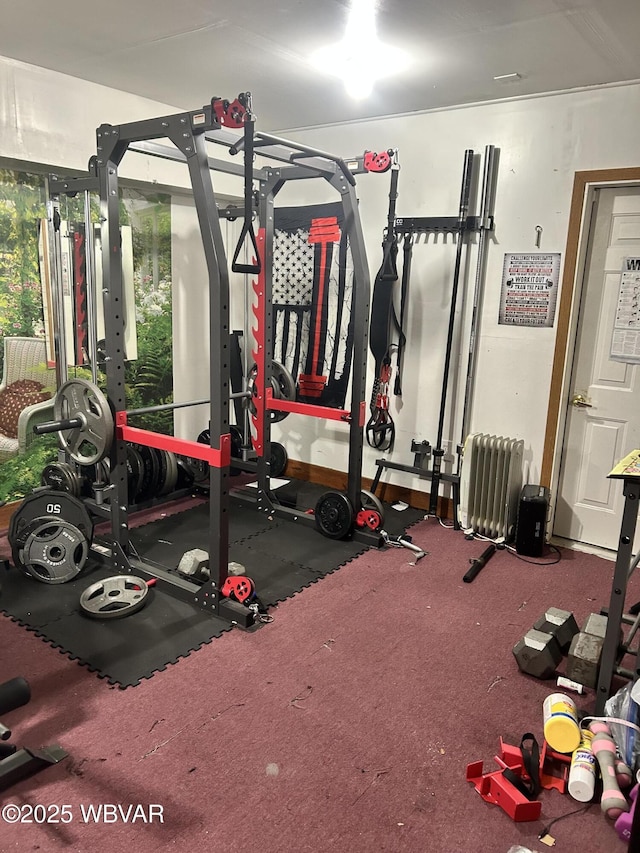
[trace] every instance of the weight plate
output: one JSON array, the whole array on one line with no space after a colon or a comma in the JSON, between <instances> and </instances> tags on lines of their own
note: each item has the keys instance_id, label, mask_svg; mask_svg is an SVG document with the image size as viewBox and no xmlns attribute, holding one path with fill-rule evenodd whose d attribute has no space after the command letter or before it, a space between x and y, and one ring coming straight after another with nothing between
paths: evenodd
<instances>
[{"instance_id":1,"label":"weight plate","mask_svg":"<svg viewBox=\"0 0 640 853\"><path fill-rule=\"evenodd\" d=\"M242 452L244 440L242 430L236 425L230 425L229 429L231 442L231 454L232 460L234 459L242 460ZM236 476L242 473L242 469L230 466L230 476Z\"/></svg>"},{"instance_id":2,"label":"weight plate","mask_svg":"<svg viewBox=\"0 0 640 853\"><path fill-rule=\"evenodd\" d=\"M275 442L271 442L270 447L270 476L277 478L282 476L285 472L288 461L288 455L286 449L281 443Z\"/></svg>"},{"instance_id":3,"label":"weight plate","mask_svg":"<svg viewBox=\"0 0 640 853\"><path fill-rule=\"evenodd\" d=\"M83 613L93 618L105 619L120 618L130 615L140 610L146 603L149 592L149 588L143 579L129 575L119 575L110 577L92 584L82 592L80 599L80 606Z\"/></svg>"},{"instance_id":4,"label":"weight plate","mask_svg":"<svg viewBox=\"0 0 640 853\"><path fill-rule=\"evenodd\" d=\"M126 456L128 491L128 501L129 505L134 504L141 489L144 481L145 469L143 459L141 454L136 447L128 444Z\"/></svg>"},{"instance_id":5,"label":"weight plate","mask_svg":"<svg viewBox=\"0 0 640 853\"><path fill-rule=\"evenodd\" d=\"M24 568L20 558L20 552L24 547L28 537L38 524L42 524L46 521L65 521L79 529L90 544L93 534L93 521L86 507L82 501L64 492L42 489L26 497L11 518L8 535L8 540L11 547L14 565L19 568Z\"/></svg>"},{"instance_id":6,"label":"weight plate","mask_svg":"<svg viewBox=\"0 0 640 853\"><path fill-rule=\"evenodd\" d=\"M108 455L112 445L114 433L113 417L107 399L99 388L91 382L76 378L65 382L57 392L54 401L54 420L80 419L81 426L58 432L60 446L77 462L82 465L93 464Z\"/></svg>"},{"instance_id":7,"label":"weight plate","mask_svg":"<svg viewBox=\"0 0 640 853\"><path fill-rule=\"evenodd\" d=\"M192 482L198 485L208 481L209 475L209 464L204 460L198 459L194 457L182 457L186 466L192 477ZM197 442L210 446L210 430L207 428L200 433L197 438Z\"/></svg>"},{"instance_id":8,"label":"weight plate","mask_svg":"<svg viewBox=\"0 0 640 853\"><path fill-rule=\"evenodd\" d=\"M176 458L177 474L177 482L176 489L188 489L194 484L194 476L186 460L186 457L178 456Z\"/></svg>"},{"instance_id":9,"label":"weight plate","mask_svg":"<svg viewBox=\"0 0 640 853\"><path fill-rule=\"evenodd\" d=\"M350 500L344 493L330 491L324 493L318 500L315 507L315 517L316 525L322 534L333 539L342 539L349 535L353 527L354 519L354 512Z\"/></svg>"},{"instance_id":10,"label":"weight plate","mask_svg":"<svg viewBox=\"0 0 640 853\"><path fill-rule=\"evenodd\" d=\"M73 525L61 519L46 519L30 533L20 554L22 564L28 573L37 580L49 584L61 584L74 579L82 570L88 558L89 545L83 533Z\"/></svg>"},{"instance_id":11,"label":"weight plate","mask_svg":"<svg viewBox=\"0 0 640 853\"><path fill-rule=\"evenodd\" d=\"M163 451L166 457L167 465L167 477L163 494L171 494L176 488L178 477L178 472L176 456L172 451Z\"/></svg>"},{"instance_id":12,"label":"weight plate","mask_svg":"<svg viewBox=\"0 0 640 853\"><path fill-rule=\"evenodd\" d=\"M296 399L296 385L292 375L285 366L274 360L272 362L272 378L275 382L279 390L278 398L293 401Z\"/></svg>"},{"instance_id":13,"label":"weight plate","mask_svg":"<svg viewBox=\"0 0 640 853\"><path fill-rule=\"evenodd\" d=\"M76 497L80 497L81 479L73 468L67 462L53 462L46 465L43 470L41 476L41 484L55 491L63 491Z\"/></svg>"},{"instance_id":14,"label":"weight plate","mask_svg":"<svg viewBox=\"0 0 640 853\"><path fill-rule=\"evenodd\" d=\"M38 517L26 523L20 532L19 536L11 545L13 565L27 576L31 576L22 562L22 551L25 543L32 532L42 524L46 517ZM55 518L50 519L55 521Z\"/></svg>"},{"instance_id":15,"label":"weight plate","mask_svg":"<svg viewBox=\"0 0 640 853\"><path fill-rule=\"evenodd\" d=\"M161 470L159 452L154 448L143 445L134 445L136 450L139 452L143 462L143 474L142 483L136 497L136 502L140 503L151 500L158 494L158 489Z\"/></svg>"},{"instance_id":16,"label":"weight plate","mask_svg":"<svg viewBox=\"0 0 640 853\"><path fill-rule=\"evenodd\" d=\"M160 496L164 495L166 489L168 468L168 464L165 451L160 449L156 449L156 453L159 463L159 472L157 489L156 494Z\"/></svg>"},{"instance_id":17,"label":"weight plate","mask_svg":"<svg viewBox=\"0 0 640 853\"><path fill-rule=\"evenodd\" d=\"M384 506L378 497L372 492L365 490L361 490L361 508L364 510L370 510L378 515L380 522L379 527L373 527L370 529L379 529L383 527L385 518Z\"/></svg>"},{"instance_id":18,"label":"weight plate","mask_svg":"<svg viewBox=\"0 0 640 853\"><path fill-rule=\"evenodd\" d=\"M134 446L128 445L126 451L127 482L128 498L128 505L134 504L139 488L141 487L144 474L144 467L141 455Z\"/></svg>"},{"instance_id":19,"label":"weight plate","mask_svg":"<svg viewBox=\"0 0 640 853\"><path fill-rule=\"evenodd\" d=\"M270 381L270 385L275 399L284 399L294 401L296 398L296 387L295 382L290 372L281 364L273 360ZM248 398L250 412L255 416L257 410L252 398L257 396L257 390L256 381L258 369L255 363L249 374L248 385L248 389L251 393L253 397ZM273 423L279 422L283 420L288 416L288 412L273 410L269 410L269 420Z\"/></svg>"}]
</instances>

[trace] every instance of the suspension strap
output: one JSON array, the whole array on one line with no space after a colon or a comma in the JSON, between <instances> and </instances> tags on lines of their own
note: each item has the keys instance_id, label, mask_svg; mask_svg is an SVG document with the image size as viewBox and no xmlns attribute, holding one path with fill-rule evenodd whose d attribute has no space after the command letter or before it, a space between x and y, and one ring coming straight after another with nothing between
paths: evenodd
<instances>
[{"instance_id":1,"label":"suspension strap","mask_svg":"<svg viewBox=\"0 0 640 853\"><path fill-rule=\"evenodd\" d=\"M408 293L408 288L410 279L413 244L413 234L405 234L403 241L403 265L401 289L400 314L399 320L396 316L394 310L394 319L399 337L397 346L396 361L397 368L395 381L394 392L395 396L402 396L401 382L403 363L404 349L406 342L406 336L403 331L405 315L406 300Z\"/></svg>"},{"instance_id":2,"label":"suspension strap","mask_svg":"<svg viewBox=\"0 0 640 853\"><path fill-rule=\"evenodd\" d=\"M389 396L388 389L391 373L391 359L385 359L379 376L374 381L370 407L371 415L366 426L366 438L369 445L381 451L392 450L395 437L395 426L389 410Z\"/></svg>"},{"instance_id":3,"label":"suspension strap","mask_svg":"<svg viewBox=\"0 0 640 853\"><path fill-rule=\"evenodd\" d=\"M392 448L395 435L395 428L389 409L388 387L391 375L391 334L392 318L396 318L393 309L393 286L398 279L397 264L398 247L395 231L395 216L399 167L393 166L391 173L387 226L384 233L382 245L383 251L382 263L374 283L370 323L369 346L375 361L375 376L370 405L371 416L366 427L366 438L369 445L379 450L388 450Z\"/></svg>"}]
</instances>

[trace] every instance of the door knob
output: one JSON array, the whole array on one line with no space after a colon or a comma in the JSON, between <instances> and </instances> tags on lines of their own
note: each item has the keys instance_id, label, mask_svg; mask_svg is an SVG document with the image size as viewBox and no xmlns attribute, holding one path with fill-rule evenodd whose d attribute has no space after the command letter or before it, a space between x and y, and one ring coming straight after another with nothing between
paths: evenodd
<instances>
[{"instance_id":1,"label":"door knob","mask_svg":"<svg viewBox=\"0 0 640 853\"><path fill-rule=\"evenodd\" d=\"M589 401L587 396L583 393L575 393L571 399L571 403L574 407L579 408L585 408L592 407L592 405Z\"/></svg>"}]
</instances>

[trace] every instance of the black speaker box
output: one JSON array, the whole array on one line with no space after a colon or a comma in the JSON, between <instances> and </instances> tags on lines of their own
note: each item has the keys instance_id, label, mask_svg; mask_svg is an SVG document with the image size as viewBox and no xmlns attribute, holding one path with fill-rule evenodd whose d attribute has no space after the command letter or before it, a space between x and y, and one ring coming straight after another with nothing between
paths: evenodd
<instances>
[{"instance_id":1,"label":"black speaker box","mask_svg":"<svg viewBox=\"0 0 640 853\"><path fill-rule=\"evenodd\" d=\"M523 487L520 498L517 518L515 547L517 553L524 556L541 557L544 549L550 497L550 492L548 488L538 485L528 484Z\"/></svg>"}]
</instances>

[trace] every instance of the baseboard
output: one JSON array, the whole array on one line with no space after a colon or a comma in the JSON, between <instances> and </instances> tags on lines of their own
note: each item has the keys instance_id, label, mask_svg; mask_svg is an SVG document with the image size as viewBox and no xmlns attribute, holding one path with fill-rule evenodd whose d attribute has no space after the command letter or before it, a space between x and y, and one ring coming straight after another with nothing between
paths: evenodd
<instances>
[{"instance_id":1,"label":"baseboard","mask_svg":"<svg viewBox=\"0 0 640 853\"><path fill-rule=\"evenodd\" d=\"M347 487L347 473L289 459L284 476L290 477L321 485L336 491L344 491ZM389 483L380 483L376 494L381 500L391 503L398 501L403 501L415 508L429 510L430 493L407 488ZM20 505L22 501L16 501L0 507L0 532L7 531L9 527L11 517ZM444 497L440 497L438 503L439 517L447 519L453 519L453 503L451 499ZM372 483L372 478L362 477L362 488L370 490Z\"/></svg>"}]
</instances>

